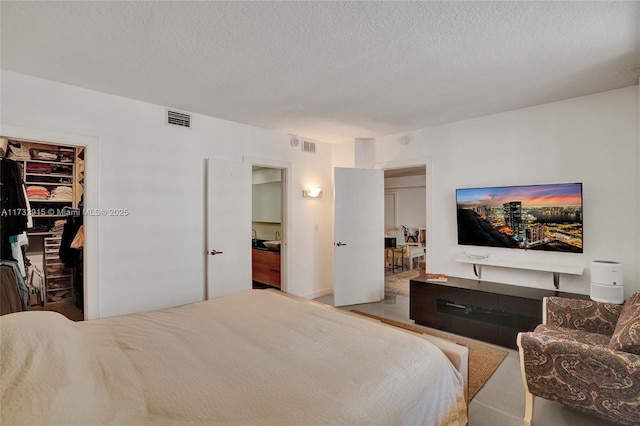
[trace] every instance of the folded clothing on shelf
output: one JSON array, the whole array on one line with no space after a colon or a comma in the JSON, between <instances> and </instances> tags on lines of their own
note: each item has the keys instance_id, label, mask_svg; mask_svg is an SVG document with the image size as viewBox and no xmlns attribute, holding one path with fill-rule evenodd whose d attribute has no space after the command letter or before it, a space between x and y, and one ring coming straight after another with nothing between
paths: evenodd
<instances>
[{"instance_id":1,"label":"folded clothing on shelf","mask_svg":"<svg viewBox=\"0 0 640 426\"><path fill-rule=\"evenodd\" d=\"M19 143L10 143L9 146L8 158L15 160L30 160L31 158L28 147Z\"/></svg>"},{"instance_id":2,"label":"folded clothing on shelf","mask_svg":"<svg viewBox=\"0 0 640 426\"><path fill-rule=\"evenodd\" d=\"M72 148L60 148L58 152L59 156L59 161L61 162L70 163L74 162L75 158L75 150Z\"/></svg>"},{"instance_id":3,"label":"folded clothing on shelf","mask_svg":"<svg viewBox=\"0 0 640 426\"><path fill-rule=\"evenodd\" d=\"M26 167L26 169L27 173L48 174L52 173L53 169L52 165L43 163L28 163Z\"/></svg>"},{"instance_id":4,"label":"folded clothing on shelf","mask_svg":"<svg viewBox=\"0 0 640 426\"><path fill-rule=\"evenodd\" d=\"M67 186L57 186L51 191L50 200L61 201L72 201L73 196L73 192L71 187Z\"/></svg>"},{"instance_id":5,"label":"folded clothing on shelf","mask_svg":"<svg viewBox=\"0 0 640 426\"><path fill-rule=\"evenodd\" d=\"M52 173L57 174L72 176L73 174L73 167L72 165L64 164L53 164L52 167Z\"/></svg>"},{"instance_id":6,"label":"folded clothing on shelf","mask_svg":"<svg viewBox=\"0 0 640 426\"><path fill-rule=\"evenodd\" d=\"M26 188L27 193L27 197L31 200L45 200L49 199L50 195L51 195L49 191L46 187L42 186L35 185L31 185Z\"/></svg>"},{"instance_id":7,"label":"folded clothing on shelf","mask_svg":"<svg viewBox=\"0 0 640 426\"><path fill-rule=\"evenodd\" d=\"M30 152L32 159L48 161L58 161L59 157L57 153L53 151L37 149L31 149Z\"/></svg>"},{"instance_id":8,"label":"folded clothing on shelf","mask_svg":"<svg viewBox=\"0 0 640 426\"><path fill-rule=\"evenodd\" d=\"M55 221L53 226L50 230L50 232L57 233L62 233L64 229L64 226L66 222L67 221L63 219L61 220L57 220Z\"/></svg>"}]
</instances>

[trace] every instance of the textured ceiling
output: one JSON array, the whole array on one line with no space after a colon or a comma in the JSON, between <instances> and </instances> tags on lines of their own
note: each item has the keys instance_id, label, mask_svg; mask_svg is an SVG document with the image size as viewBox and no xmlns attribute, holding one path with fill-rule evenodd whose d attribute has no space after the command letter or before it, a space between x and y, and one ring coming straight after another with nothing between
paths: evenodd
<instances>
[{"instance_id":1,"label":"textured ceiling","mask_svg":"<svg viewBox=\"0 0 640 426\"><path fill-rule=\"evenodd\" d=\"M637 84L640 76L639 2L142 2L59 2L1 1L1 64L3 69L184 110L328 142L387 135Z\"/></svg>"}]
</instances>

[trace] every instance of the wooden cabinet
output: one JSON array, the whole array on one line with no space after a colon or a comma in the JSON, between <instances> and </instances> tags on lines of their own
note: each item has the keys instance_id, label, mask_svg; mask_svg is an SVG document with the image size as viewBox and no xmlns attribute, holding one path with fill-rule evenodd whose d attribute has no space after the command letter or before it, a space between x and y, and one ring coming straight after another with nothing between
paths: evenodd
<instances>
[{"instance_id":1,"label":"wooden cabinet","mask_svg":"<svg viewBox=\"0 0 640 426\"><path fill-rule=\"evenodd\" d=\"M252 279L257 282L280 288L281 282L281 278L280 253L254 249L252 251Z\"/></svg>"},{"instance_id":2,"label":"wooden cabinet","mask_svg":"<svg viewBox=\"0 0 640 426\"><path fill-rule=\"evenodd\" d=\"M427 282L425 276L410 280L410 316L416 323L507 347L516 348L516 336L519 331L531 331L542 322L542 298L549 296L558 296L572 298L588 299L588 296L554 291L450 277L447 283Z\"/></svg>"}]
</instances>

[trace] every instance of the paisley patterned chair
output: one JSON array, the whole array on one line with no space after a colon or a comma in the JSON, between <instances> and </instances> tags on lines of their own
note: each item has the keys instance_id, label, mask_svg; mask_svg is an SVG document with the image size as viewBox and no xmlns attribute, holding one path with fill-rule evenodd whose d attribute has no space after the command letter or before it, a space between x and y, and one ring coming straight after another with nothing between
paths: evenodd
<instances>
[{"instance_id":1,"label":"paisley patterned chair","mask_svg":"<svg viewBox=\"0 0 640 426\"><path fill-rule=\"evenodd\" d=\"M578 410L595 415L607 420L626 425L640 425L640 291L628 299L624 306L601 303L593 301L550 297L543 299L543 323L532 332L519 333L517 340L526 398L524 425L531 426L535 396L555 401Z\"/></svg>"}]
</instances>

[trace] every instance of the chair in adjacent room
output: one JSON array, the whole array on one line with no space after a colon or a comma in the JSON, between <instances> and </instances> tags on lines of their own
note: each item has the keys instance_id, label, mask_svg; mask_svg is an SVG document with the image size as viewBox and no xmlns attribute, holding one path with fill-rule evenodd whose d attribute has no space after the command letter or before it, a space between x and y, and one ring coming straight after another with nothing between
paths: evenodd
<instances>
[{"instance_id":1,"label":"chair in adjacent room","mask_svg":"<svg viewBox=\"0 0 640 426\"><path fill-rule=\"evenodd\" d=\"M397 259L397 240L395 237L391 237L388 231L385 235L385 269L394 273L397 268L402 268L402 258Z\"/></svg>"},{"instance_id":2,"label":"chair in adjacent room","mask_svg":"<svg viewBox=\"0 0 640 426\"><path fill-rule=\"evenodd\" d=\"M399 268L404 270L405 261L407 265L407 269L413 269L418 267L418 262L425 259L425 249L420 243L414 242L407 242L405 236L403 228L401 226L400 228L392 230L386 232L386 237L391 238L395 238L396 243L395 247L386 249L387 251L386 258L391 260L393 262L393 270Z\"/></svg>"},{"instance_id":3,"label":"chair in adjacent room","mask_svg":"<svg viewBox=\"0 0 640 426\"><path fill-rule=\"evenodd\" d=\"M526 399L524 426L530 426L532 422L535 396L558 402L572 408L624 425L640 425L640 292L636 292L623 306L586 300L570 299L558 297L548 297L543 300L543 322L533 332L519 333L517 338Z\"/></svg>"}]
</instances>

